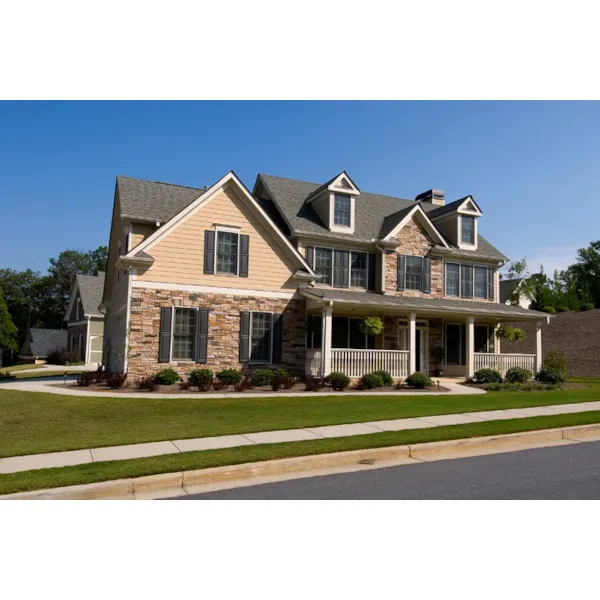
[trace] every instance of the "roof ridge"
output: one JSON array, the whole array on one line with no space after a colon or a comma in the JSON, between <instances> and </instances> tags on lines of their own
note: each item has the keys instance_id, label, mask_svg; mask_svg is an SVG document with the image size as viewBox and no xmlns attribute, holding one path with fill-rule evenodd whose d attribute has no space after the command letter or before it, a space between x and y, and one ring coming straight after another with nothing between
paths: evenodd
<instances>
[{"instance_id":1,"label":"roof ridge","mask_svg":"<svg viewBox=\"0 0 600 600\"><path fill-rule=\"evenodd\" d=\"M200 188L191 186L187 186L179 184L155 180L149 180L120 175L116 175L117 179L127 179L131 181L135 181L147 183L153 183L175 187L200 191L204 191L204 188Z\"/></svg>"}]
</instances>

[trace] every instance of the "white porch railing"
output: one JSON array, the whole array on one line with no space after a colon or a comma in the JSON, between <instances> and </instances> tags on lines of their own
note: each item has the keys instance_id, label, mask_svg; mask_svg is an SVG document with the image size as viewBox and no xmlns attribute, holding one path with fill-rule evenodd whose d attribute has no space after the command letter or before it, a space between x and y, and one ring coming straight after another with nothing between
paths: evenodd
<instances>
[{"instance_id":1,"label":"white porch railing","mask_svg":"<svg viewBox=\"0 0 600 600\"><path fill-rule=\"evenodd\" d=\"M408 377L409 357L409 351L359 349L331 349L331 371L343 373L350 377L356 378L368 373L381 370L387 371L394 377ZM321 359L321 350L307 350L306 373L317 377L320 373Z\"/></svg>"},{"instance_id":2,"label":"white porch railing","mask_svg":"<svg viewBox=\"0 0 600 600\"><path fill-rule=\"evenodd\" d=\"M536 369L536 356L533 354L505 354L483 353L474 353L474 365L475 371L484 368L489 368L497 370L504 377L508 369L515 367L521 367L535 373Z\"/></svg>"}]
</instances>

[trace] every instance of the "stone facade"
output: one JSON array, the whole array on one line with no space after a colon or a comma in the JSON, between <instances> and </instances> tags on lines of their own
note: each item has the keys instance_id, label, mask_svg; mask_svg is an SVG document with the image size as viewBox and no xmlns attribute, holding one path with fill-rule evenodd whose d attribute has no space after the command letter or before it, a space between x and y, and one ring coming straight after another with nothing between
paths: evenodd
<instances>
[{"instance_id":1,"label":"stone facade","mask_svg":"<svg viewBox=\"0 0 600 600\"><path fill-rule=\"evenodd\" d=\"M385 251L385 293L389 295L432 298L443 298L443 258L431 256L431 294L426 294L416 290L397 290L397 254L405 254L419 256L427 256L434 244L430 237L420 224L413 219L408 222L395 238L400 244L398 251Z\"/></svg>"},{"instance_id":2,"label":"stone facade","mask_svg":"<svg viewBox=\"0 0 600 600\"><path fill-rule=\"evenodd\" d=\"M144 288L132 288L130 332L128 354L128 373L132 376L148 375L170 366L182 375L198 368L208 367L215 371L230 367L241 369L248 368L248 363L239 363L240 311L258 311L282 313L284 321L283 328L282 366L293 372L303 373L305 360L305 339L306 301L300 298L278 299L252 297L224 294L196 294L185 291L159 290ZM194 307L209 309L208 336L208 363L183 362L158 363L159 346L160 308L173 306Z\"/></svg>"}]
</instances>

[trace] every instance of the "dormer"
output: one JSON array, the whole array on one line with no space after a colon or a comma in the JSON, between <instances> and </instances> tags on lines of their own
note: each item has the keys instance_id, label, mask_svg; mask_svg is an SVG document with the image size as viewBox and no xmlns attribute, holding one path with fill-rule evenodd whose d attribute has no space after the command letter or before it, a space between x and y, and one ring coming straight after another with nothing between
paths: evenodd
<instances>
[{"instance_id":1,"label":"dormer","mask_svg":"<svg viewBox=\"0 0 600 600\"><path fill-rule=\"evenodd\" d=\"M470 250L478 250L478 220L482 213L472 196L467 196L444 206L432 210L427 213L431 220L443 235L455 246L461 249Z\"/></svg>"},{"instance_id":2,"label":"dormer","mask_svg":"<svg viewBox=\"0 0 600 600\"><path fill-rule=\"evenodd\" d=\"M307 198L306 203L311 205L330 232L353 234L355 227L355 199L360 195L360 191L345 171L316 190Z\"/></svg>"}]
</instances>

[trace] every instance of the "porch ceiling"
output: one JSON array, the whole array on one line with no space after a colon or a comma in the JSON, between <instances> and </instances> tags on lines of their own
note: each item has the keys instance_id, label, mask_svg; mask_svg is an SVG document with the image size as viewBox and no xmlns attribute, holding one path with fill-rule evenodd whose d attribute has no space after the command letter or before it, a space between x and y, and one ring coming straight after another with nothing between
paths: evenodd
<instances>
[{"instance_id":1,"label":"porch ceiling","mask_svg":"<svg viewBox=\"0 0 600 600\"><path fill-rule=\"evenodd\" d=\"M498 303L445 299L416 298L403 296L389 296L371 292L356 292L337 289L304 289L299 292L308 299L320 304L324 302L332 302L340 308L356 309L360 311L367 310L377 307L386 313L418 312L420 316L470 315L514 321L549 320L546 313Z\"/></svg>"}]
</instances>

